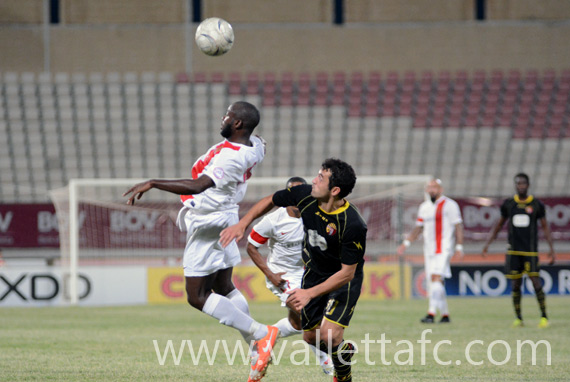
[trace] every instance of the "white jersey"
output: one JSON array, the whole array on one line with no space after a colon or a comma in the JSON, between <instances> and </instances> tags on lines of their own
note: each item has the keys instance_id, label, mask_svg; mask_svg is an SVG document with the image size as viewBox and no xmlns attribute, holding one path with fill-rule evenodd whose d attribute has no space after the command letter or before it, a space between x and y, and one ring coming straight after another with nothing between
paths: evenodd
<instances>
[{"instance_id":1,"label":"white jersey","mask_svg":"<svg viewBox=\"0 0 570 382\"><path fill-rule=\"evenodd\" d=\"M285 208L280 208L275 211L267 215L258 223L253 228L248 238L249 243L257 247L267 243L270 250L267 260L268 267L274 272L294 272L303 269L302 255L304 231L301 218L291 217Z\"/></svg>"},{"instance_id":2,"label":"white jersey","mask_svg":"<svg viewBox=\"0 0 570 382\"><path fill-rule=\"evenodd\" d=\"M443 195L434 203L429 200L424 202L420 205L417 218L416 225L423 227L424 249L424 255L430 256L443 254L450 257L454 252L455 240L455 225L462 222L460 210L458 204L453 200Z\"/></svg>"},{"instance_id":3,"label":"white jersey","mask_svg":"<svg viewBox=\"0 0 570 382\"><path fill-rule=\"evenodd\" d=\"M181 200L186 208L199 213L206 213L218 211L238 210L238 204L244 197L247 186L246 181L251 177L253 168L263 160L265 152L264 142L256 136L250 136L251 146L243 145L226 140L212 147L193 164L192 171L192 178L196 179L203 175L210 177L216 185L199 194L181 196Z\"/></svg>"}]
</instances>

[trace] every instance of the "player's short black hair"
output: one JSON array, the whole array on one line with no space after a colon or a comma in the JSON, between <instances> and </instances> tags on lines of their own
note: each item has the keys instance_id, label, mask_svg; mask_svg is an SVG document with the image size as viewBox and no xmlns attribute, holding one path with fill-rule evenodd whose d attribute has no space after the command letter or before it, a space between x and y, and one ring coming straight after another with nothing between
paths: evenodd
<instances>
[{"instance_id":1,"label":"player's short black hair","mask_svg":"<svg viewBox=\"0 0 570 382\"><path fill-rule=\"evenodd\" d=\"M516 178L524 178L526 180L527 184L530 184L529 177L526 173L521 173L523 172L516 174L514 178L516 181Z\"/></svg>"},{"instance_id":2,"label":"player's short black hair","mask_svg":"<svg viewBox=\"0 0 570 382\"><path fill-rule=\"evenodd\" d=\"M322 164L322 169L326 170L330 170L331 174L329 181L329 191L334 187L340 187L339 198L343 198L352 192L357 179L353 168L347 163L335 158L327 158Z\"/></svg>"},{"instance_id":3,"label":"player's short black hair","mask_svg":"<svg viewBox=\"0 0 570 382\"><path fill-rule=\"evenodd\" d=\"M260 120L260 114L258 109L253 105L245 101L239 101L232 104L232 110L235 114L237 119L241 120L245 128L249 130L249 131L253 131L255 127L259 124Z\"/></svg>"},{"instance_id":4,"label":"player's short black hair","mask_svg":"<svg viewBox=\"0 0 570 382\"><path fill-rule=\"evenodd\" d=\"M295 176L287 180L286 185L287 189L288 188L290 183L299 183L303 185L306 185L307 183L305 179L301 177Z\"/></svg>"}]
</instances>

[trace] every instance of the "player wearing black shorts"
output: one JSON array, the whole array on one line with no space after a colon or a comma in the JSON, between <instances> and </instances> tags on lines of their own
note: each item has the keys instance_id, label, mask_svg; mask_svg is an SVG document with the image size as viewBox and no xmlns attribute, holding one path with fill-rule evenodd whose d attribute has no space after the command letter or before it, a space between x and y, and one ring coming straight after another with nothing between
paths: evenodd
<instances>
[{"instance_id":1,"label":"player wearing black shorts","mask_svg":"<svg viewBox=\"0 0 570 382\"><path fill-rule=\"evenodd\" d=\"M554 261L555 255L549 227L545 215L545 208L542 202L528 194L529 182L528 174L520 173L515 176L515 186L518 193L513 197L505 200L501 207L501 217L493 229L483 249L483 255L487 253L488 247L507 220L509 220L508 231L508 248L506 258L505 271L506 277L512 279L512 295L515 312L517 317L513 324L514 327L524 326L520 310L522 277L525 272L532 281L542 315L539 327L543 328L548 326L546 311L545 295L539 276L538 241L538 222L540 221L546 238L550 247L551 265Z\"/></svg>"},{"instance_id":2,"label":"player wearing black shorts","mask_svg":"<svg viewBox=\"0 0 570 382\"><path fill-rule=\"evenodd\" d=\"M303 255L305 266L302 288L294 290L287 301L288 306L300 312L306 342L320 347L331 355L335 368L335 381L352 381L350 360L354 349L351 343L344 341L344 330L349 324L359 297L362 284L367 227L358 210L344 198L352 191L356 181L355 173L351 166L337 159L328 159L323 162L322 167L311 186L300 186L280 191L261 200L235 225L224 230L221 235L221 242L224 246L234 239L240 240L249 225L258 217L268 212L275 206L297 206L301 212L305 233ZM317 338L321 338L321 344L316 344Z\"/></svg>"}]
</instances>

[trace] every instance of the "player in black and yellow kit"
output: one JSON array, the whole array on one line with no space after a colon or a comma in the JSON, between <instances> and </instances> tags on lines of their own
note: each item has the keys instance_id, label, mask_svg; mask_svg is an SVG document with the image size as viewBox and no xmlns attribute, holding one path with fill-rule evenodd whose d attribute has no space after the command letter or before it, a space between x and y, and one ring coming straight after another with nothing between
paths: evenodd
<instances>
[{"instance_id":1,"label":"player in black and yellow kit","mask_svg":"<svg viewBox=\"0 0 570 382\"><path fill-rule=\"evenodd\" d=\"M513 197L505 200L501 207L501 217L493 229L483 249L483 256L487 253L489 244L493 241L505 222L509 219L508 234L508 248L506 258L506 267L505 271L506 277L512 279L512 295L515 312L517 317L513 324L513 327L523 326L523 321L521 313L521 294L522 276L526 273L532 282L542 315L539 327L543 328L548 327L548 320L546 312L545 294L539 276L538 245L538 222L540 221L546 239L550 247L550 264L554 263L555 255L550 231L545 214L545 208L542 202L528 194L529 182L529 176L523 173L519 173L514 177L517 194Z\"/></svg>"},{"instance_id":2,"label":"player in black and yellow kit","mask_svg":"<svg viewBox=\"0 0 570 382\"><path fill-rule=\"evenodd\" d=\"M275 206L296 206L301 212L305 233L303 255L305 266L302 288L293 290L286 303L296 311L300 312L305 341L316 346L320 346L321 350L330 354L335 368L335 381L352 381L350 360L354 349L351 343L344 341L344 330L349 324L359 297L363 279L363 270L366 241L367 227L357 208L344 199L352 190L357 179L351 165L337 159L326 159L311 186L303 185L279 191L261 200L237 224L222 231L220 243L226 245L234 239L240 240L249 225L258 217L268 212ZM317 338L321 339L320 345L316 343Z\"/></svg>"}]
</instances>

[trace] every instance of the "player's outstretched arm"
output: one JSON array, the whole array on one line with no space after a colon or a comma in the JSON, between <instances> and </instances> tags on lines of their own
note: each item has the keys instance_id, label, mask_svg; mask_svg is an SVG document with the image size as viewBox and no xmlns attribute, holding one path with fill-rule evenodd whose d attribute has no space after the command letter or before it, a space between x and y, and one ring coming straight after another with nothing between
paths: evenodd
<instances>
[{"instance_id":1,"label":"player's outstretched arm","mask_svg":"<svg viewBox=\"0 0 570 382\"><path fill-rule=\"evenodd\" d=\"M358 264L346 265L348 264L342 264L341 270L335 273L322 283L314 286L308 289L295 289L290 292L290 296L287 301L288 305L292 306L299 313L305 305L306 306L311 299L331 292L338 289L349 282L353 279Z\"/></svg>"},{"instance_id":2,"label":"player's outstretched arm","mask_svg":"<svg viewBox=\"0 0 570 382\"><path fill-rule=\"evenodd\" d=\"M220 243L224 248L234 240L239 241L243 236L245 231L253 221L269 212L274 207L273 200L273 195L270 195L262 199L251 208L246 215L242 217L238 223L223 230L220 234Z\"/></svg>"},{"instance_id":3,"label":"player's outstretched arm","mask_svg":"<svg viewBox=\"0 0 570 382\"><path fill-rule=\"evenodd\" d=\"M549 254L550 260L549 265L550 265L554 264L555 260L555 252L552 238L550 229L547 221L545 217L544 217L540 219L541 225L544 232L544 235L549 245L550 249Z\"/></svg>"},{"instance_id":4,"label":"player's outstretched arm","mask_svg":"<svg viewBox=\"0 0 570 382\"><path fill-rule=\"evenodd\" d=\"M503 226L506 220L502 215L499 220L495 226L493 228L489 237L484 246L482 251L482 255L485 256L487 255L488 248L491 243L492 243Z\"/></svg>"},{"instance_id":5,"label":"player's outstretched arm","mask_svg":"<svg viewBox=\"0 0 570 382\"><path fill-rule=\"evenodd\" d=\"M161 180L153 179L137 184L124 193L123 196L131 195L127 201L127 204L134 205L135 201L140 199L144 193L154 188L180 195L191 195L198 194L215 185L213 181L210 177L204 175L196 179Z\"/></svg>"},{"instance_id":6,"label":"player's outstretched arm","mask_svg":"<svg viewBox=\"0 0 570 382\"><path fill-rule=\"evenodd\" d=\"M267 265L266 261L260 253L257 247L250 243L248 243L247 252L250 257L254 263L262 272L266 276L269 281L279 288L283 288L286 282L286 280L281 276L287 272L282 272L276 273L272 272Z\"/></svg>"}]
</instances>

